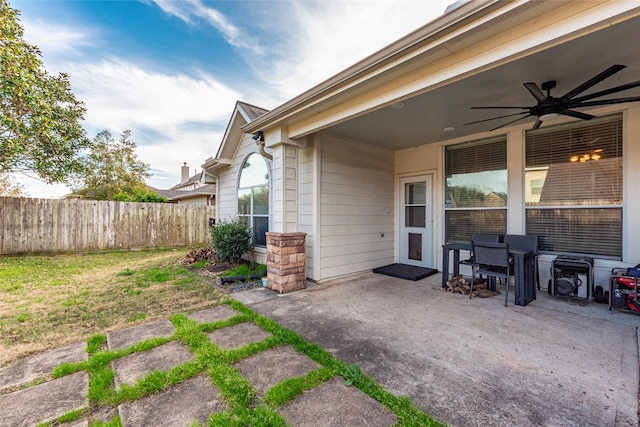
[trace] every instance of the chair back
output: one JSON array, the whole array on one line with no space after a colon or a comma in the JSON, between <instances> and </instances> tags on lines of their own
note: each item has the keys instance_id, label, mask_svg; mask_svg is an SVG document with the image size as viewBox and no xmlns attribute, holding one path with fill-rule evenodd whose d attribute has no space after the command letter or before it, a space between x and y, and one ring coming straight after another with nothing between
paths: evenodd
<instances>
[{"instance_id":1,"label":"chair back","mask_svg":"<svg viewBox=\"0 0 640 427\"><path fill-rule=\"evenodd\" d=\"M501 235L497 234L477 233L473 233L472 236L472 242L474 241L481 242L485 242L498 243Z\"/></svg>"},{"instance_id":2,"label":"chair back","mask_svg":"<svg viewBox=\"0 0 640 427\"><path fill-rule=\"evenodd\" d=\"M511 234L506 234L504 238L504 242L508 244L511 249L515 249L519 250L530 251L536 256L538 252L538 235L534 234L521 235Z\"/></svg>"},{"instance_id":3,"label":"chair back","mask_svg":"<svg viewBox=\"0 0 640 427\"><path fill-rule=\"evenodd\" d=\"M506 243L480 242L473 241L472 244L472 248L474 255L474 263L485 266L504 267L509 267L509 245Z\"/></svg>"}]
</instances>

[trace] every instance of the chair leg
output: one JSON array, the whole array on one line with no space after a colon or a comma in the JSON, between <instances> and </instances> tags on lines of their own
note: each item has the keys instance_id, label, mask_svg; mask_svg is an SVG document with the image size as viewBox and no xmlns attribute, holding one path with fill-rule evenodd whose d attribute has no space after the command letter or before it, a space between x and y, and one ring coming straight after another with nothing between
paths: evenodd
<instances>
[{"instance_id":1,"label":"chair leg","mask_svg":"<svg viewBox=\"0 0 640 427\"><path fill-rule=\"evenodd\" d=\"M474 285L475 279L475 273L472 271L471 281L470 286L469 299L472 299L473 283Z\"/></svg>"},{"instance_id":2,"label":"chair leg","mask_svg":"<svg viewBox=\"0 0 640 427\"><path fill-rule=\"evenodd\" d=\"M504 281L506 282L505 287L505 302L504 304L506 308L508 305L508 299L509 281L509 271L507 268L507 279Z\"/></svg>"}]
</instances>

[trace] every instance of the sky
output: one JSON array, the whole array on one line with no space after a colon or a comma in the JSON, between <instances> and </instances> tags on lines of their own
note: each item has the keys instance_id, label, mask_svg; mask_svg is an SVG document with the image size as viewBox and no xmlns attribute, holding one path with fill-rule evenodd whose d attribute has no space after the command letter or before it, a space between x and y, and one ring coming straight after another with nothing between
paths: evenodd
<instances>
[{"instance_id":1,"label":"sky","mask_svg":"<svg viewBox=\"0 0 640 427\"><path fill-rule=\"evenodd\" d=\"M116 140L124 130L132 130L131 140L136 143L138 159L150 165L152 176L146 183L156 188L166 189L180 183L180 168L185 161L194 175L206 159L215 156L237 100L271 110L440 16L454 0L349 0L212 1L200 0L9 0L11 7L19 10L26 41L41 48L43 65L50 74L68 73L76 99L83 101L87 109L83 125L90 139L106 128ZM64 184L53 185L20 176L19 180L30 197L57 198L71 191Z\"/></svg>"}]
</instances>

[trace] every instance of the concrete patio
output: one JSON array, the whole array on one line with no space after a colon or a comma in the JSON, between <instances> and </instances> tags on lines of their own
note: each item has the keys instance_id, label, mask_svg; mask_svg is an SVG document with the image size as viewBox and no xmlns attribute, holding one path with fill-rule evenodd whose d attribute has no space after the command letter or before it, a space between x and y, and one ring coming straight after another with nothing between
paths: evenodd
<instances>
[{"instance_id":1,"label":"concrete patio","mask_svg":"<svg viewBox=\"0 0 640 427\"><path fill-rule=\"evenodd\" d=\"M450 426L638 426L639 356L638 345L639 316L615 311L610 315L607 305L549 296L544 290L538 293L536 300L525 306L514 306L511 291L509 306L505 308L503 295L486 299L468 297L442 291L440 274L415 282L370 273L322 284L309 283L306 290L280 295L264 288L234 293L234 297L258 312L299 333L308 341L317 343L347 363L355 363L392 393L410 397L416 405Z\"/></svg>"}]
</instances>

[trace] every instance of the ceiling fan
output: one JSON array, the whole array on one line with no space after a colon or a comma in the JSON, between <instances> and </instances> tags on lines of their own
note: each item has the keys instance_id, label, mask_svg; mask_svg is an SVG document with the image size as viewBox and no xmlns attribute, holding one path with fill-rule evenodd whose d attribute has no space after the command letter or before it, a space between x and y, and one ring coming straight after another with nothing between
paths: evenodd
<instances>
[{"instance_id":1,"label":"ceiling fan","mask_svg":"<svg viewBox=\"0 0 640 427\"><path fill-rule=\"evenodd\" d=\"M640 101L640 96L613 99L591 100L600 97L640 86L640 81L637 81L579 97L575 97L600 82L625 68L625 65L614 65L578 86L561 97L553 97L550 93L556 86L556 80L544 82L540 87L534 82L523 83L525 87L537 101L536 105L529 107L503 106L493 106L471 107L471 109L519 109L524 111L512 114L503 115L487 119L465 123L465 125L469 125L509 117L522 116L489 130L492 131L504 127L523 119L534 116L538 118L531 129L538 129L544 121L553 119L560 115L568 116L590 121L596 116L573 110L578 108ZM545 96L543 90L547 92Z\"/></svg>"}]
</instances>

